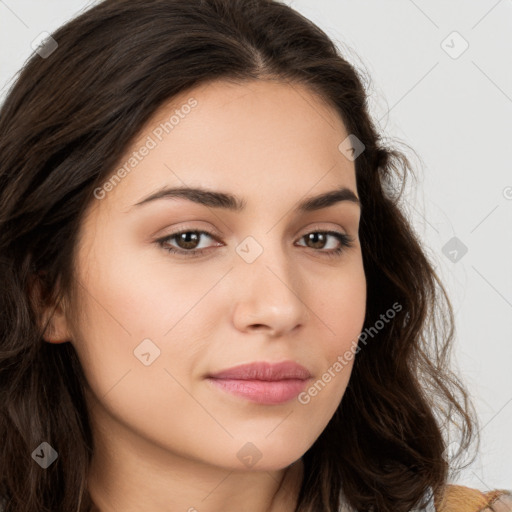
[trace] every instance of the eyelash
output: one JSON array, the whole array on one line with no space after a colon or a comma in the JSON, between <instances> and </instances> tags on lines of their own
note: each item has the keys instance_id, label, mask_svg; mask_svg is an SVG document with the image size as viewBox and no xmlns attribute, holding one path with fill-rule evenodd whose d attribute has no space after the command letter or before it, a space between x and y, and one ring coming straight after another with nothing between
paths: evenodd
<instances>
[{"instance_id":1,"label":"eyelash","mask_svg":"<svg viewBox=\"0 0 512 512\"><path fill-rule=\"evenodd\" d=\"M214 235L207 231L190 229L185 229L166 236L155 241L162 248L169 253L186 256L190 258L199 257L212 248L202 249L193 249L189 250L177 249L166 245L169 240L186 233L194 233L202 235L206 235L211 238L218 241ZM329 258L341 257L342 253L344 253L346 249L353 247L354 239L349 235L335 231L325 230L324 231L318 230L309 232L302 236L301 239L311 234L319 233L334 236L342 244L339 248L326 251L322 249L316 249Z\"/></svg>"}]
</instances>

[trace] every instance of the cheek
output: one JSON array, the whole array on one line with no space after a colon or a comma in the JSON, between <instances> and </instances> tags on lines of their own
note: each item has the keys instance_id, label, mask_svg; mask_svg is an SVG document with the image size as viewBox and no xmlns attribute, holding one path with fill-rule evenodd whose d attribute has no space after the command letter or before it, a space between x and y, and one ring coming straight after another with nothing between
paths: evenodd
<instances>
[{"instance_id":1,"label":"cheek","mask_svg":"<svg viewBox=\"0 0 512 512\"><path fill-rule=\"evenodd\" d=\"M205 330L213 331L214 323L210 319L213 302L211 296L205 301L209 307L199 304L212 288L218 279L218 274L199 276L180 265L170 265L156 249L149 247L147 253L124 247L113 240L108 244L97 244L81 262L83 272L80 278L82 295L80 303L81 319L78 331L81 335L76 347L92 388L96 387L98 394L105 394L127 372L145 372L144 379L148 374L148 367L160 370L176 367L175 361L180 361L179 370L185 376L193 364L193 354L199 351L198 345L205 336ZM143 359L151 361L151 365L145 366Z\"/></svg>"},{"instance_id":2,"label":"cheek","mask_svg":"<svg viewBox=\"0 0 512 512\"><path fill-rule=\"evenodd\" d=\"M363 326L366 310L366 280L362 265L352 266L349 272L340 273L340 277L336 279L331 279L325 292L317 295L315 304L318 304L318 315L325 325L327 334L326 338L329 342L331 349L339 351L350 345L351 341L357 340Z\"/></svg>"},{"instance_id":3,"label":"cheek","mask_svg":"<svg viewBox=\"0 0 512 512\"><path fill-rule=\"evenodd\" d=\"M184 278L183 271L176 267L172 272L168 269L166 275L161 275L161 268L156 268L141 258L130 258L127 251L112 252L107 256L96 253L98 261L91 260L83 281L82 309L83 315L78 331L80 336L75 345L88 383L92 392L92 407L98 400L102 406L97 413L101 415L105 409L112 417L136 430L142 435L151 437L158 441L190 436L190 425L185 421L181 423L173 420L173 410L190 411L199 426L204 412L191 398L189 390L196 362L204 352L200 346L204 341L205 322L200 324L198 314L205 314L205 307L193 308L200 297L206 294L212 283ZM207 323L211 333L212 326Z\"/></svg>"},{"instance_id":4,"label":"cheek","mask_svg":"<svg viewBox=\"0 0 512 512\"><path fill-rule=\"evenodd\" d=\"M324 293L316 295L316 300L312 298L312 308L318 317L315 329L323 334L318 338L318 344L311 353L311 357L320 357L323 362L323 366L316 380L306 392L302 404L324 402L320 408L323 421L327 421L333 414L342 398L348 383L358 348L358 339L364 324L366 309L366 281L362 265L352 267L352 272L340 274L339 279L333 279Z\"/></svg>"}]
</instances>

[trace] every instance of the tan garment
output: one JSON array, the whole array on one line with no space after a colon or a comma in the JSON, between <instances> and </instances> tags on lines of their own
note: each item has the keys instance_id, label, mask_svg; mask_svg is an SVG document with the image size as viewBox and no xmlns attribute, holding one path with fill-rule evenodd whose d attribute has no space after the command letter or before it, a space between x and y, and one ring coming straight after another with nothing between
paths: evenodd
<instances>
[{"instance_id":1,"label":"tan garment","mask_svg":"<svg viewBox=\"0 0 512 512\"><path fill-rule=\"evenodd\" d=\"M472 488L460 485L449 484L440 505L435 510L439 512L512 512L512 490L496 489L491 491L485 492Z\"/></svg>"}]
</instances>

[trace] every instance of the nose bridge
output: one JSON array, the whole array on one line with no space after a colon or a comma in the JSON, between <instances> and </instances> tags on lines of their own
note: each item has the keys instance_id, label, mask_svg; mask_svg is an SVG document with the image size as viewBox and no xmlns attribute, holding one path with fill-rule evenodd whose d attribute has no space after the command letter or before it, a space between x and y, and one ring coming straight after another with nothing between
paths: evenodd
<instances>
[{"instance_id":1,"label":"nose bridge","mask_svg":"<svg viewBox=\"0 0 512 512\"><path fill-rule=\"evenodd\" d=\"M243 262L238 262L242 268L242 272L246 273L245 278L249 281L253 281L257 282L263 280L268 285L268 281L279 282L291 293L288 287L294 288L297 284L297 280L294 277L293 263L286 245L277 234L277 229L275 233L265 234L249 235L237 246L236 251Z\"/></svg>"},{"instance_id":2,"label":"nose bridge","mask_svg":"<svg viewBox=\"0 0 512 512\"><path fill-rule=\"evenodd\" d=\"M300 280L289 252L276 231L263 235L247 236L236 248L239 257L237 264L237 281L241 284L242 288L237 295L239 302L237 310L243 318L237 317L240 322L266 325L276 330L282 330L291 329L304 320L305 304L300 296Z\"/></svg>"}]
</instances>

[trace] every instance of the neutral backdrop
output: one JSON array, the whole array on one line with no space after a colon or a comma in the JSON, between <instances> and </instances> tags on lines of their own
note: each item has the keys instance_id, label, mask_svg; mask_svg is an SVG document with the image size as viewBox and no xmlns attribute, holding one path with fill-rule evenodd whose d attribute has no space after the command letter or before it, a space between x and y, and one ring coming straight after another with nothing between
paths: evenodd
<instances>
[{"instance_id":1,"label":"neutral backdrop","mask_svg":"<svg viewBox=\"0 0 512 512\"><path fill-rule=\"evenodd\" d=\"M454 348L454 362L470 390L480 417L482 441L480 453L474 463L459 475L457 483L477 487L484 491L493 488L512 488L512 160L512 0L452 1L432 0L288 0L286 2L316 23L333 38L348 60L369 77L368 87L372 112L380 127L388 136L413 148L415 153L408 152L419 178L407 188L404 206L449 292L456 314L456 340ZM78 0L0 0L0 101L25 60L32 53L31 42L43 31L51 32L95 2Z\"/></svg>"}]
</instances>

